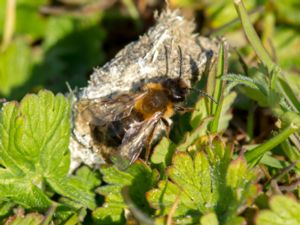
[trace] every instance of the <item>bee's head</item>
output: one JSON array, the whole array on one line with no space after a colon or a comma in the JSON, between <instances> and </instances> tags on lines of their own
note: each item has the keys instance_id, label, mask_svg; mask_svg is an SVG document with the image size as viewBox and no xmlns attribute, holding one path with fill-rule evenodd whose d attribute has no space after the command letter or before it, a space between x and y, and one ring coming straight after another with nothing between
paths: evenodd
<instances>
[{"instance_id":1,"label":"bee's head","mask_svg":"<svg viewBox=\"0 0 300 225\"><path fill-rule=\"evenodd\" d=\"M162 85L164 89L165 89L170 99L175 102L180 102L185 100L186 95L188 91L188 87L186 83L180 78L173 79L169 78L162 82Z\"/></svg>"}]
</instances>

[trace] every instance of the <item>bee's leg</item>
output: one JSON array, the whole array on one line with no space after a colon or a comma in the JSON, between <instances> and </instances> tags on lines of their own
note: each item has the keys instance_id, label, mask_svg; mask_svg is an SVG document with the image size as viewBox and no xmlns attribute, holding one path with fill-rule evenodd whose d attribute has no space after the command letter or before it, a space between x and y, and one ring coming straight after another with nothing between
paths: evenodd
<instances>
[{"instance_id":1,"label":"bee's leg","mask_svg":"<svg viewBox=\"0 0 300 225\"><path fill-rule=\"evenodd\" d=\"M161 120L165 126L166 131L166 135L169 139L169 135L171 130L171 126L170 121L169 121L165 118L162 117Z\"/></svg>"},{"instance_id":2,"label":"bee's leg","mask_svg":"<svg viewBox=\"0 0 300 225\"><path fill-rule=\"evenodd\" d=\"M178 113L183 114L188 112L192 112L194 109L195 108L189 107L176 106L175 109Z\"/></svg>"},{"instance_id":3,"label":"bee's leg","mask_svg":"<svg viewBox=\"0 0 300 225\"><path fill-rule=\"evenodd\" d=\"M156 127L155 125L151 132L147 138L146 147L145 145L146 150L145 155L145 161L148 162L151 151L152 143L153 137L154 139L155 127Z\"/></svg>"}]
</instances>

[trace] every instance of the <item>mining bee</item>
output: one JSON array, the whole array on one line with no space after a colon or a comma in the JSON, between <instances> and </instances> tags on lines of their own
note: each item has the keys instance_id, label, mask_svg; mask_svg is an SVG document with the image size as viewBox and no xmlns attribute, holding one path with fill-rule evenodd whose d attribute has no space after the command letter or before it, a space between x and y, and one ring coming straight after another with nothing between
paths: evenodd
<instances>
[{"instance_id":1,"label":"mining bee","mask_svg":"<svg viewBox=\"0 0 300 225\"><path fill-rule=\"evenodd\" d=\"M88 134L91 136L92 148L109 162L117 162L118 165L122 161L126 162L124 165L128 166L138 158L143 150L146 150L146 158L148 157L151 146L158 141L163 132L168 134L171 124L170 118L179 110L184 108L181 105L184 101L190 89L182 78L182 50L178 46L179 61L180 65L178 78L172 78L168 77L168 62L167 51L166 47L166 76L160 81L145 84L140 91L132 93L133 92L122 93L106 98L102 98L82 100L78 101L75 106L78 112L75 121L76 129L82 134Z\"/></svg>"}]
</instances>

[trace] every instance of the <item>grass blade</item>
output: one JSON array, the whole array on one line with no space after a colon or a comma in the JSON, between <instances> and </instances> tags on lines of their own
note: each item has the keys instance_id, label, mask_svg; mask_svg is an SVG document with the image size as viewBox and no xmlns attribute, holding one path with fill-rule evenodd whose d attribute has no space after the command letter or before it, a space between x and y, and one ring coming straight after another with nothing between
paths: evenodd
<instances>
[{"instance_id":1,"label":"grass blade","mask_svg":"<svg viewBox=\"0 0 300 225\"><path fill-rule=\"evenodd\" d=\"M268 141L262 144L261 144L252 150L248 151L245 153L245 157L247 161L252 167L256 165L264 154L269 151L271 150L279 144L281 143L288 138L288 137L299 129L299 127L292 123L291 125L287 127L279 133L279 134Z\"/></svg>"},{"instance_id":2,"label":"grass blade","mask_svg":"<svg viewBox=\"0 0 300 225\"><path fill-rule=\"evenodd\" d=\"M256 53L260 59L267 67L269 72L272 71L275 66L276 66L267 52L263 46L254 28L248 15L242 0L234 0L234 4L238 13L239 16L246 35L248 39L248 40L254 49Z\"/></svg>"}]
</instances>

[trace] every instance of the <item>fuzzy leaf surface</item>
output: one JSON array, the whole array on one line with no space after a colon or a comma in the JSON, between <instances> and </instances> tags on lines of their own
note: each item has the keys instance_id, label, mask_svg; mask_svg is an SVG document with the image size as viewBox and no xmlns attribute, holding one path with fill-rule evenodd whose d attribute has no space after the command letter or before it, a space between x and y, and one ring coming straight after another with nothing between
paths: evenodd
<instances>
[{"instance_id":1,"label":"fuzzy leaf surface","mask_svg":"<svg viewBox=\"0 0 300 225\"><path fill-rule=\"evenodd\" d=\"M178 197L179 201L176 211L173 216L173 220L180 224L183 219L188 217L193 218L188 222L184 222L184 224L192 224L199 223L199 220L202 215L213 212L221 219L220 224L239 224L232 221L242 221L237 215L240 208L245 205L247 200L251 200L251 196L256 195L257 189L253 184L256 173L247 169L245 161L241 158L231 161L231 150L225 148L223 143L216 137L211 144L206 146L206 153L198 151L193 155L183 152L179 152L174 155L172 166L167 170L168 180L160 181L157 189L154 189L147 193L147 198L151 205L157 210L156 214L161 215L167 215Z\"/></svg>"},{"instance_id":2,"label":"fuzzy leaf surface","mask_svg":"<svg viewBox=\"0 0 300 225\"><path fill-rule=\"evenodd\" d=\"M97 192L105 197L105 202L103 206L98 208L94 210L93 215L94 219L97 224L123 224L125 219L124 216L124 209L128 208L123 200L122 191L123 187L128 187L128 194L132 201L140 210L146 214L150 214L153 210L149 206L146 197L145 193L152 188L158 179L158 175L157 171L153 171L147 166L143 162L137 161L132 165L125 171L118 170L115 166L104 166L101 168L101 172L103 175L103 179L108 185L98 187Z\"/></svg>"}]
</instances>

